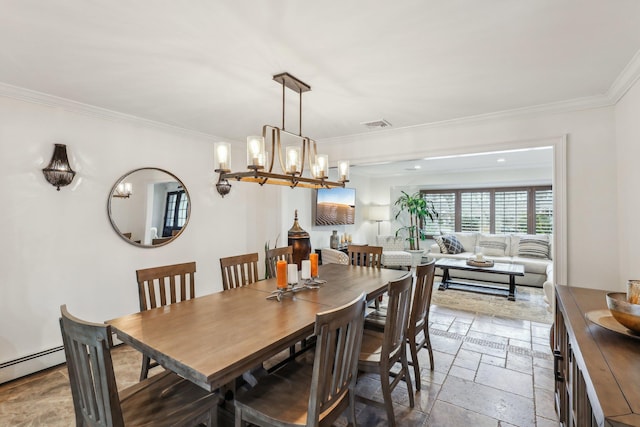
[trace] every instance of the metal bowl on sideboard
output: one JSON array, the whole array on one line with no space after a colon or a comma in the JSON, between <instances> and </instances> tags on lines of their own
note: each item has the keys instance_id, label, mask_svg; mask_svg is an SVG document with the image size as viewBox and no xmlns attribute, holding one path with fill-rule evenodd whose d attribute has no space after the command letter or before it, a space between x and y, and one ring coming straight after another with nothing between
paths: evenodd
<instances>
[{"instance_id":1,"label":"metal bowl on sideboard","mask_svg":"<svg viewBox=\"0 0 640 427\"><path fill-rule=\"evenodd\" d=\"M613 317L621 324L627 328L637 333L640 333L640 304L633 304L626 301L626 293L616 292L611 292L606 294L607 305Z\"/></svg>"}]
</instances>

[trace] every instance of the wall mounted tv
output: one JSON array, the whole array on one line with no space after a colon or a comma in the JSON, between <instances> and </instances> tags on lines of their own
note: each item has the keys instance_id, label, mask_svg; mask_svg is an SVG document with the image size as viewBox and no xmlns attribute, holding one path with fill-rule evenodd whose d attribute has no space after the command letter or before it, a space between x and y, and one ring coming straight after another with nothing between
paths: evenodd
<instances>
[{"instance_id":1,"label":"wall mounted tv","mask_svg":"<svg viewBox=\"0 0 640 427\"><path fill-rule=\"evenodd\" d=\"M346 225L355 223L355 188L335 188L329 189L323 188L316 191L315 220L315 225L321 226L324 225Z\"/></svg>"}]
</instances>

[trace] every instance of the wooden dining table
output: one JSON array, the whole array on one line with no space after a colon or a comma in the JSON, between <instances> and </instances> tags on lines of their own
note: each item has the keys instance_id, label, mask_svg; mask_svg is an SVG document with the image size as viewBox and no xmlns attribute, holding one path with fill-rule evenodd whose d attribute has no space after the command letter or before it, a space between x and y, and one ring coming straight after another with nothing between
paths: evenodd
<instances>
[{"instance_id":1,"label":"wooden dining table","mask_svg":"<svg viewBox=\"0 0 640 427\"><path fill-rule=\"evenodd\" d=\"M385 292L388 282L403 277L406 271L333 264L319 266L319 277L327 282L314 289L307 289L284 296L281 301L266 298L276 289L276 279L267 279L239 288L232 289L128 315L107 321L120 340L157 361L163 366L209 391L222 387L252 368L299 341L313 334L316 314L344 304L354 299L364 291L370 301Z\"/></svg>"}]
</instances>

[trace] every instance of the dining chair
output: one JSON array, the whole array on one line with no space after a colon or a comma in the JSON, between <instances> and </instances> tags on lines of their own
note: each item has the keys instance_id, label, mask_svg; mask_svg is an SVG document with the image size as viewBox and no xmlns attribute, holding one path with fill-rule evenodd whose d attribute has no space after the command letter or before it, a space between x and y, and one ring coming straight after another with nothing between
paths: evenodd
<instances>
[{"instance_id":1,"label":"dining chair","mask_svg":"<svg viewBox=\"0 0 640 427\"><path fill-rule=\"evenodd\" d=\"M433 352L430 340L429 329L429 314L432 296L435 268L435 259L432 259L430 262L416 266L416 273L415 284L413 290L413 295L407 328L407 339L411 356L411 361L409 362L414 368L416 390L421 390L421 386L419 360L416 354L423 348L428 349L430 364L430 369L434 371L434 363ZM365 321L365 328L374 330L383 331L385 325L387 314L387 310L381 309L372 312L367 317Z\"/></svg>"},{"instance_id":2,"label":"dining chair","mask_svg":"<svg viewBox=\"0 0 640 427\"><path fill-rule=\"evenodd\" d=\"M255 282L259 280L258 275L258 269L257 265L258 261L258 253L251 253L249 254L220 258L220 262L223 282L223 289L226 290L233 288L241 287Z\"/></svg>"},{"instance_id":3,"label":"dining chair","mask_svg":"<svg viewBox=\"0 0 640 427\"><path fill-rule=\"evenodd\" d=\"M169 371L154 376L118 392L110 350L113 346L111 325L86 322L71 315L67 310L66 305L62 305L60 323L76 419L76 426L104 427L132 425L175 426L194 426L203 423L209 426L216 424L218 396L205 390Z\"/></svg>"},{"instance_id":4,"label":"dining chair","mask_svg":"<svg viewBox=\"0 0 640 427\"><path fill-rule=\"evenodd\" d=\"M377 268L382 268L382 257L383 247L379 246L359 245L349 245L347 249L348 253L349 264L356 266L363 266ZM384 297L382 295L375 299L373 306L374 306L376 310L380 309L380 303Z\"/></svg>"},{"instance_id":5,"label":"dining chair","mask_svg":"<svg viewBox=\"0 0 640 427\"><path fill-rule=\"evenodd\" d=\"M365 292L346 305L317 314L314 333L316 337L315 352L313 365L297 361L292 362L270 375L261 379L258 385L244 394L240 394L235 402L236 414L235 427L245 426L247 422L263 426L330 426L347 409L348 422L355 426L355 389L360 348L363 335L363 325L365 306Z\"/></svg>"},{"instance_id":6,"label":"dining chair","mask_svg":"<svg viewBox=\"0 0 640 427\"><path fill-rule=\"evenodd\" d=\"M195 296L195 282L196 262L183 263L137 270L136 273L138 288L140 311L144 311L150 309L194 298ZM140 380L147 378L149 369L158 366L157 362L153 361L147 356L143 354Z\"/></svg>"},{"instance_id":7,"label":"dining chair","mask_svg":"<svg viewBox=\"0 0 640 427\"><path fill-rule=\"evenodd\" d=\"M349 265L349 259L347 253L336 249L328 248L321 248L321 261L323 265L328 264L338 264Z\"/></svg>"},{"instance_id":8,"label":"dining chair","mask_svg":"<svg viewBox=\"0 0 640 427\"><path fill-rule=\"evenodd\" d=\"M266 265L268 277L276 277L276 262L279 260L285 260L289 264L293 263L293 246L288 246L286 247L276 248L270 249L266 251Z\"/></svg>"},{"instance_id":9,"label":"dining chair","mask_svg":"<svg viewBox=\"0 0 640 427\"><path fill-rule=\"evenodd\" d=\"M388 286L388 302L387 315L385 321L384 332L373 331L369 329L364 329L362 346L359 358L358 369L366 373L377 373L380 377L383 399L383 406L387 413L388 425L395 426L395 418L391 393L400 381L405 380L408 394L410 407L414 408L414 400L413 389L409 375L406 349L407 325L409 314L412 286L412 275L408 273L398 280L390 282ZM380 403L359 395L357 399L366 403L378 406ZM400 370L396 373L392 373L391 368L400 361ZM391 383L389 377L393 377Z\"/></svg>"},{"instance_id":10,"label":"dining chair","mask_svg":"<svg viewBox=\"0 0 640 427\"><path fill-rule=\"evenodd\" d=\"M356 265L379 268L383 267L381 261L383 249L381 246L357 245L348 245L348 253L349 263L352 265Z\"/></svg>"}]
</instances>

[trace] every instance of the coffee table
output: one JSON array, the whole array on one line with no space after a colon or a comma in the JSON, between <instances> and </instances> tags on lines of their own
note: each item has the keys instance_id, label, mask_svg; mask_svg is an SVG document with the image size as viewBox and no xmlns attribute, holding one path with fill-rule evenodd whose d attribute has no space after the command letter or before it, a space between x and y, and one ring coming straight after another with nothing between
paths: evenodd
<instances>
[{"instance_id":1,"label":"coffee table","mask_svg":"<svg viewBox=\"0 0 640 427\"><path fill-rule=\"evenodd\" d=\"M524 276L524 266L520 264L496 263L490 267L479 267L468 265L466 260L447 258L442 258L436 261L435 267L443 269L442 282L438 289L442 291L449 289L455 289L501 296L505 296L511 301L515 301L515 276ZM487 283L467 282L460 282L451 280L449 270L461 270L486 273L509 275L509 288L507 288Z\"/></svg>"}]
</instances>

